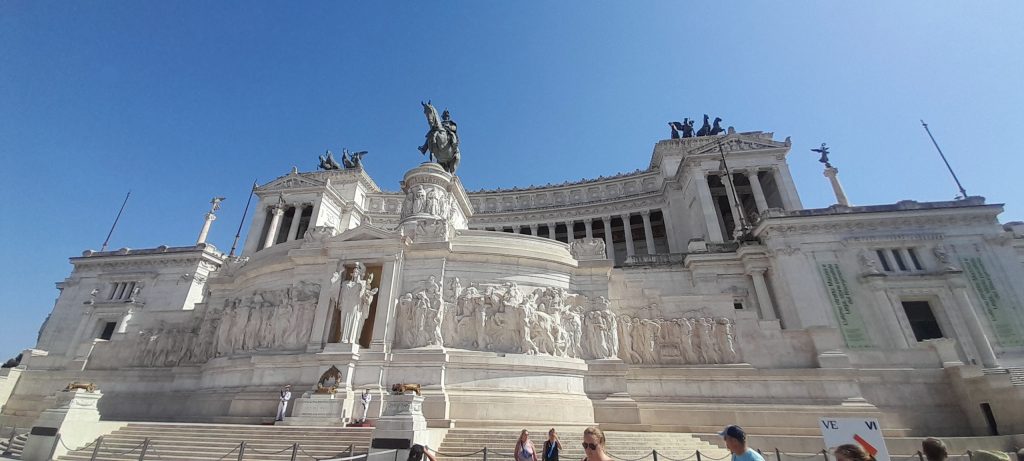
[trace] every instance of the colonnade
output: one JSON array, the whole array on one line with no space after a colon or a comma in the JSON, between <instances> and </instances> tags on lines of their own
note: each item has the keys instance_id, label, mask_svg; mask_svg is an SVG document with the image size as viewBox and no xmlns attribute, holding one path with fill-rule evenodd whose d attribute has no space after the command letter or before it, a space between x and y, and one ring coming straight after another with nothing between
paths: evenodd
<instances>
[{"instance_id":1,"label":"colonnade","mask_svg":"<svg viewBox=\"0 0 1024 461\"><path fill-rule=\"evenodd\" d=\"M655 231L662 237L666 234L664 218L660 210L656 209L577 219L537 223L476 227L479 229L524 234L553 239L571 243L577 238L595 238L595 224L600 232L600 237L605 240L608 258L615 260L615 243L625 244L625 255L627 259L637 254L637 247L631 221L634 216L639 215L642 221L644 251L650 255L658 254L658 243L655 238ZM612 220L617 218L622 222L621 230L617 225L615 231L623 231L623 239L614 239ZM565 227L564 238L559 238L559 227ZM667 240L662 244L663 252L668 252ZM652 215L659 219L652 221ZM582 229L576 229L582 222Z\"/></svg>"}]
</instances>

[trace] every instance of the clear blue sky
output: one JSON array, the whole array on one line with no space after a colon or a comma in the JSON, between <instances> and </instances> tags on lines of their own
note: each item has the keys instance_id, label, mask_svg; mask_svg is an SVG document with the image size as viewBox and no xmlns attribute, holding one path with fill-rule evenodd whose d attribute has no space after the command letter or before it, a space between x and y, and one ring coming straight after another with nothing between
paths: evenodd
<instances>
[{"instance_id":1,"label":"clear blue sky","mask_svg":"<svg viewBox=\"0 0 1024 461\"><path fill-rule=\"evenodd\" d=\"M459 172L468 188L523 186L606 175L646 167L655 141L669 137L666 122L708 113L741 130L765 130L795 140L789 161L806 207L826 207L834 201L811 148L828 141L850 199L857 204L951 199L957 191L917 120L926 119L971 194L1008 204L1003 221L1024 219L1020 171L1024 170L1024 95L1024 3L1018 1L966 2L609 2L176 2L7 0L0 3L0 156L4 197L0 202L0 239L5 242L0 289L0 361L29 346L58 293L53 284L71 273L67 258L99 247L127 189L134 193L110 246L139 248L193 243L212 195L228 197L210 236L216 246L229 249L252 180L268 181L295 166L310 171L325 148L369 150L365 168L384 189L396 190L402 173L422 160L416 150L427 128L418 102L428 99L450 109L460 128L464 159Z\"/></svg>"}]
</instances>

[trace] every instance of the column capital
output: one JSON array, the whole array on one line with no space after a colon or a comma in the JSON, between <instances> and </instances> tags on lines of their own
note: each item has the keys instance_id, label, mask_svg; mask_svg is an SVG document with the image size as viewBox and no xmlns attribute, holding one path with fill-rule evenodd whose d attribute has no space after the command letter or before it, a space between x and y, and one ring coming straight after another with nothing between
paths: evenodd
<instances>
[{"instance_id":1,"label":"column capital","mask_svg":"<svg viewBox=\"0 0 1024 461\"><path fill-rule=\"evenodd\" d=\"M283 215L285 211L285 207L281 204L277 204L272 206L269 211L275 215L276 216L281 216Z\"/></svg>"},{"instance_id":2,"label":"column capital","mask_svg":"<svg viewBox=\"0 0 1024 461\"><path fill-rule=\"evenodd\" d=\"M757 174L762 170L759 168L749 168L742 171L747 175L745 176L757 178Z\"/></svg>"},{"instance_id":3,"label":"column capital","mask_svg":"<svg viewBox=\"0 0 1024 461\"><path fill-rule=\"evenodd\" d=\"M649 217L652 211L649 209L645 209L640 211L641 216L645 217Z\"/></svg>"},{"instance_id":4,"label":"column capital","mask_svg":"<svg viewBox=\"0 0 1024 461\"><path fill-rule=\"evenodd\" d=\"M759 275L763 276L766 272L768 268L761 266L752 266L754 267L749 267L745 269L745 273L750 276Z\"/></svg>"},{"instance_id":5,"label":"column capital","mask_svg":"<svg viewBox=\"0 0 1024 461\"><path fill-rule=\"evenodd\" d=\"M610 219L611 221L612 216L608 215L606 216L602 216L601 218L603 222L611 224L610 223Z\"/></svg>"},{"instance_id":6,"label":"column capital","mask_svg":"<svg viewBox=\"0 0 1024 461\"><path fill-rule=\"evenodd\" d=\"M628 222L628 220L632 213L630 212L627 212L619 214L619 217Z\"/></svg>"},{"instance_id":7,"label":"column capital","mask_svg":"<svg viewBox=\"0 0 1024 461\"><path fill-rule=\"evenodd\" d=\"M591 224L593 223L594 218L593 218L587 217L589 218L585 218L582 220L584 223Z\"/></svg>"}]
</instances>

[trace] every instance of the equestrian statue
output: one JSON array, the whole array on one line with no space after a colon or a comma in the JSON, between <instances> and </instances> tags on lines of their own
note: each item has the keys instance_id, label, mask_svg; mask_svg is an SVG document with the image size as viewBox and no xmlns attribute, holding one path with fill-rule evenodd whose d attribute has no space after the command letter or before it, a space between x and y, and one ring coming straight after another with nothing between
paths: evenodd
<instances>
[{"instance_id":1,"label":"equestrian statue","mask_svg":"<svg viewBox=\"0 0 1024 461\"><path fill-rule=\"evenodd\" d=\"M425 103L421 103L430 128L427 134L425 143L419 147L421 154L430 153L430 162L435 160L449 173L454 175L460 161L459 142L456 123L451 120L449 111L445 110L440 118L436 110L429 101Z\"/></svg>"}]
</instances>

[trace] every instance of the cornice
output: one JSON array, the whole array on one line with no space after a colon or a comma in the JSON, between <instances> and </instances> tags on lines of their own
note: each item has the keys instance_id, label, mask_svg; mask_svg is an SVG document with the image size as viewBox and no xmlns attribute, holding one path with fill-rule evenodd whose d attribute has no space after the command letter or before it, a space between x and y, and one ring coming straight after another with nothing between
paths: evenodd
<instances>
[{"instance_id":1,"label":"cornice","mask_svg":"<svg viewBox=\"0 0 1024 461\"><path fill-rule=\"evenodd\" d=\"M931 229L955 226L986 226L998 224L996 217L1001 210L1001 205L977 205L940 208L918 209L895 209L879 211L806 215L802 216L769 216L762 219L754 231L755 236L770 238L776 234L783 235L872 232L906 229ZM910 234L896 234L888 236L868 237L850 237L844 240L861 239L883 241L895 239L908 238ZM926 234L918 234L917 239L935 238L940 233L930 232Z\"/></svg>"}]
</instances>

